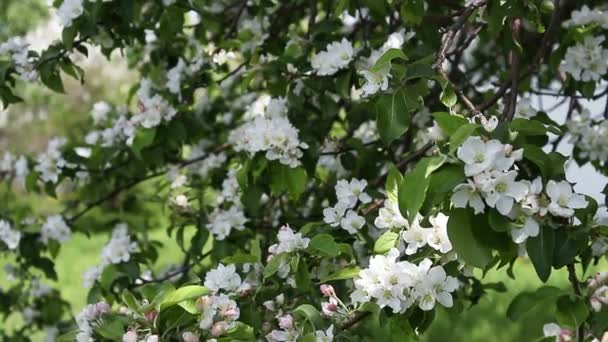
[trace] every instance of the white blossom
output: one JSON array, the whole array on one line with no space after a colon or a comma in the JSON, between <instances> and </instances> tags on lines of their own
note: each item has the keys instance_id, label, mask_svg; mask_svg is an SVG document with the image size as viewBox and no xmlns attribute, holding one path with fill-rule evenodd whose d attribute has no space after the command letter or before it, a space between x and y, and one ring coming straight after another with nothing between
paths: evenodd
<instances>
[{"instance_id":1,"label":"white blossom","mask_svg":"<svg viewBox=\"0 0 608 342\"><path fill-rule=\"evenodd\" d=\"M455 208L465 208L469 206L474 209L475 214L483 213L485 210L485 205L482 199L480 190L476 184L470 179L465 183L458 185L454 188L454 192L451 197L451 200Z\"/></svg>"},{"instance_id":2,"label":"white blossom","mask_svg":"<svg viewBox=\"0 0 608 342\"><path fill-rule=\"evenodd\" d=\"M550 203L547 209L554 215L564 217L570 217L574 215L574 209L581 209L586 207L588 203L584 196L580 194L573 193L571 185L566 181L555 182L551 180L547 183L546 192L550 199Z\"/></svg>"},{"instance_id":3,"label":"white blossom","mask_svg":"<svg viewBox=\"0 0 608 342\"><path fill-rule=\"evenodd\" d=\"M105 245L101 252L102 260L102 265L117 264L127 262L130 260L131 254L135 252L137 248L137 243L130 238L127 224L123 223L119 223L114 227L110 241Z\"/></svg>"},{"instance_id":4,"label":"white blossom","mask_svg":"<svg viewBox=\"0 0 608 342\"><path fill-rule=\"evenodd\" d=\"M60 6L57 11L57 15L59 19L61 25L65 27L69 27L73 24L73 20L77 18L82 15L84 11L83 4L83 0L64 0Z\"/></svg>"},{"instance_id":5,"label":"white blossom","mask_svg":"<svg viewBox=\"0 0 608 342\"><path fill-rule=\"evenodd\" d=\"M604 36L596 36L598 37L586 36L584 41L568 48L564 57L564 60L560 66L560 70L570 74L575 80L584 82L593 81L598 81L605 75L608 70L608 65L605 60L608 60L608 49L603 49L602 44L605 38Z\"/></svg>"},{"instance_id":6,"label":"white blossom","mask_svg":"<svg viewBox=\"0 0 608 342\"><path fill-rule=\"evenodd\" d=\"M66 223L61 215L54 215L47 217L44 223L41 228L41 239L44 244L48 244L49 240L54 240L61 243L70 240L71 236L71 231L69 227Z\"/></svg>"},{"instance_id":7,"label":"white blossom","mask_svg":"<svg viewBox=\"0 0 608 342\"><path fill-rule=\"evenodd\" d=\"M315 341L318 342L332 342L334 338L334 336L333 332L334 328L333 323L328 329L324 331L322 330L317 330L315 333Z\"/></svg>"},{"instance_id":8,"label":"white blossom","mask_svg":"<svg viewBox=\"0 0 608 342\"><path fill-rule=\"evenodd\" d=\"M5 243L9 250L14 250L18 248L21 237L21 232L13 229L10 223L4 220L0 220L0 240Z\"/></svg>"},{"instance_id":9,"label":"white blossom","mask_svg":"<svg viewBox=\"0 0 608 342\"><path fill-rule=\"evenodd\" d=\"M332 75L342 69L346 68L354 57L355 51L352 45L352 43L345 38L340 41L336 41L328 44L326 50L319 52L311 58L311 65L317 75L321 76Z\"/></svg>"},{"instance_id":10,"label":"white blossom","mask_svg":"<svg viewBox=\"0 0 608 342\"><path fill-rule=\"evenodd\" d=\"M204 285L206 287L213 293L223 290L227 292L234 292L240 287L241 283L241 278L237 272L234 264L230 264L226 266L219 264L218 267L207 272L205 276Z\"/></svg>"},{"instance_id":11,"label":"white blossom","mask_svg":"<svg viewBox=\"0 0 608 342\"><path fill-rule=\"evenodd\" d=\"M398 204L389 198L384 201L384 206L379 209L378 216L374 222L375 226L380 229L401 228L406 227L408 224L407 220L403 217L400 211Z\"/></svg>"},{"instance_id":12,"label":"white blossom","mask_svg":"<svg viewBox=\"0 0 608 342\"><path fill-rule=\"evenodd\" d=\"M48 142L46 151L41 153L37 156L36 163L34 170L39 173L40 179L44 182L58 183L60 173L62 168L70 166L65 160L62 155L61 150L68 141L64 138L53 138Z\"/></svg>"},{"instance_id":13,"label":"white blossom","mask_svg":"<svg viewBox=\"0 0 608 342\"><path fill-rule=\"evenodd\" d=\"M495 162L504 150L503 145L497 140L492 140L485 142L478 136L469 137L458 149L457 154L458 158L466 164L464 168L466 176L473 176L485 171L487 171L495 167Z\"/></svg>"},{"instance_id":14,"label":"white blossom","mask_svg":"<svg viewBox=\"0 0 608 342\"><path fill-rule=\"evenodd\" d=\"M307 248L310 241L310 238L304 238L301 233L296 233L291 229L289 225L285 225L280 228L277 236L278 240L278 243L271 246L268 249L270 253L276 255L282 253L289 253L293 252Z\"/></svg>"},{"instance_id":15,"label":"white blossom","mask_svg":"<svg viewBox=\"0 0 608 342\"><path fill-rule=\"evenodd\" d=\"M209 220L207 227L211 233L213 233L217 240L223 240L230 235L232 229L241 230L245 229L245 225L248 221L241 207L237 205L232 205L229 209L225 210L217 207L209 216Z\"/></svg>"},{"instance_id":16,"label":"white blossom","mask_svg":"<svg viewBox=\"0 0 608 342\"><path fill-rule=\"evenodd\" d=\"M358 230L360 230L365 224L365 219L361 216L359 216L356 212L352 210L348 210L345 217L340 221L340 226L350 234L353 235L357 234Z\"/></svg>"},{"instance_id":17,"label":"white blossom","mask_svg":"<svg viewBox=\"0 0 608 342\"><path fill-rule=\"evenodd\" d=\"M21 79L28 81L35 81L38 77L38 72L36 69L36 65L30 60L29 53L29 44L21 37L12 37L7 42L0 44L0 55L6 54L10 56L15 65L15 68Z\"/></svg>"}]
</instances>

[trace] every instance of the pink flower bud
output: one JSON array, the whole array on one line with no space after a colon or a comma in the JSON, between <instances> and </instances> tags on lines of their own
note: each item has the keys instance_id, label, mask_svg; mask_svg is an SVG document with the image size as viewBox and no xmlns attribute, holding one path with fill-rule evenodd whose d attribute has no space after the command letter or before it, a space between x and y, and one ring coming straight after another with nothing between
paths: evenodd
<instances>
[{"instance_id":1,"label":"pink flower bud","mask_svg":"<svg viewBox=\"0 0 608 342\"><path fill-rule=\"evenodd\" d=\"M572 337L572 332L568 329L562 329L558 337L560 342L567 342L572 341L573 335Z\"/></svg>"},{"instance_id":2,"label":"pink flower bud","mask_svg":"<svg viewBox=\"0 0 608 342\"><path fill-rule=\"evenodd\" d=\"M330 316L334 315L338 308L337 304L336 304L332 302L326 302L322 303L322 311L325 315Z\"/></svg>"},{"instance_id":3,"label":"pink flower bud","mask_svg":"<svg viewBox=\"0 0 608 342\"><path fill-rule=\"evenodd\" d=\"M103 302L98 302L95 306L96 310L98 314L105 314L110 313L111 309L109 305L107 303Z\"/></svg>"},{"instance_id":4,"label":"pink flower bud","mask_svg":"<svg viewBox=\"0 0 608 342\"><path fill-rule=\"evenodd\" d=\"M321 292L324 296L331 297L336 295L334 290L333 286L325 284L321 284L323 285L320 285L320 290Z\"/></svg>"},{"instance_id":5,"label":"pink flower bud","mask_svg":"<svg viewBox=\"0 0 608 342\"><path fill-rule=\"evenodd\" d=\"M211 331L211 335L215 337L219 336L225 332L227 328L227 323L223 321L219 321L221 322L217 322L212 326Z\"/></svg>"},{"instance_id":6,"label":"pink flower bud","mask_svg":"<svg viewBox=\"0 0 608 342\"><path fill-rule=\"evenodd\" d=\"M189 331L187 331L182 334L182 338L184 342L199 342L199 336Z\"/></svg>"},{"instance_id":7,"label":"pink flower bud","mask_svg":"<svg viewBox=\"0 0 608 342\"><path fill-rule=\"evenodd\" d=\"M280 328L284 330L289 330L293 328L293 318L291 315L287 314L288 315L280 316L278 319L278 323Z\"/></svg>"},{"instance_id":8,"label":"pink flower bud","mask_svg":"<svg viewBox=\"0 0 608 342\"><path fill-rule=\"evenodd\" d=\"M130 330L123 334L122 339L123 342L137 342L138 340L138 336L136 332L132 330Z\"/></svg>"},{"instance_id":9,"label":"pink flower bud","mask_svg":"<svg viewBox=\"0 0 608 342\"><path fill-rule=\"evenodd\" d=\"M153 310L146 313L145 312L145 316L148 321L153 322L157 316L159 311Z\"/></svg>"}]
</instances>

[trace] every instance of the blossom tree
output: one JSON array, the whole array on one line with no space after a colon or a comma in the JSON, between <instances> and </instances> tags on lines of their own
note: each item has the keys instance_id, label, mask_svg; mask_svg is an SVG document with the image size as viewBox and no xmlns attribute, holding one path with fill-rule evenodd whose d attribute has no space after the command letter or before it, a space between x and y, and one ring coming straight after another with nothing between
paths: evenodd
<instances>
[{"instance_id":1,"label":"blossom tree","mask_svg":"<svg viewBox=\"0 0 608 342\"><path fill-rule=\"evenodd\" d=\"M571 287L563 289L547 286L516 296L506 315L515 320L541 300L556 318L533 334L563 341L599 341L608 327L608 273L589 274L588 267L608 253L608 227L595 218L598 202L574 191L563 170L568 158L555 150L564 138L573 144L572 160L579 165L588 164L606 175L608 155L608 110L593 114L582 100L606 98L608 8L594 7L594 1L390 0L55 0L56 13L63 27L62 37L40 53L29 50L26 40L16 36L0 44L0 99L4 106L27 100L19 92L21 82L35 82L61 94L67 76L87 83L87 76L74 60L96 46L108 57L119 50L140 77L122 103L98 102L92 107L88 133L53 138L39 155L3 155L0 165L0 178L5 183L0 208L0 252L15 260L5 271L19 281L0 291L0 317L21 311L25 325L10 336L0 329L0 340L21 341L44 329L48 340L197 341L365 341L375 337L395 342L415 337L431 325L438 305L458 312L492 291L479 272L495 268L511 275L516 258L528 256L542 282L556 269L567 268ZM82 275L89 305L73 311L59 293L40 280L57 278L53 263L64 242L99 228L112 228L108 243L98 248L102 260ZM148 238L145 217L151 205L163 212L168 237L175 240L183 255L181 264L165 272L153 268L162 244ZM41 217L13 199L25 192L56 197L66 209ZM555 122L554 109L534 108L530 98L541 94L569 103L566 124Z\"/></svg>"}]
</instances>

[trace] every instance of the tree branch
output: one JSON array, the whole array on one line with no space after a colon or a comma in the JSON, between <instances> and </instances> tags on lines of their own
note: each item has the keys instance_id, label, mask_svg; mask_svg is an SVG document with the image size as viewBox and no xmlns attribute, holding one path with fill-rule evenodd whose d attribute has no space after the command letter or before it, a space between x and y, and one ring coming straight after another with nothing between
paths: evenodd
<instances>
[{"instance_id":1,"label":"tree branch","mask_svg":"<svg viewBox=\"0 0 608 342\"><path fill-rule=\"evenodd\" d=\"M577 296L581 296L581 294L580 285L576 274L575 265L573 264L568 264L567 266L568 274L568 278L573 288L574 292ZM584 329L583 322L582 321L577 330L577 337L579 342L583 342L584 340Z\"/></svg>"},{"instance_id":2,"label":"tree branch","mask_svg":"<svg viewBox=\"0 0 608 342\"><path fill-rule=\"evenodd\" d=\"M355 314L349 318L343 321L340 326L344 330L351 328L353 326L371 314L368 310L363 312L359 312Z\"/></svg>"}]
</instances>

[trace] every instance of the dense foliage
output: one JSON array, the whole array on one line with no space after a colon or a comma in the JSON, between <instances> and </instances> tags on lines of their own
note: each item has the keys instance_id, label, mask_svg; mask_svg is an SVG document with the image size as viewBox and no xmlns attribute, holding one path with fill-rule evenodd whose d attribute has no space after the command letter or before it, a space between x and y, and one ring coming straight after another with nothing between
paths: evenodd
<instances>
[{"instance_id":1,"label":"dense foliage","mask_svg":"<svg viewBox=\"0 0 608 342\"><path fill-rule=\"evenodd\" d=\"M506 313L513 321L538 304L555 313L555 320L529 335L564 341L600 341L608 327L608 273L579 277L608 252L608 226L595 216L599 205L593 198L575 193L563 170L568 158L555 150L564 138L574 143L573 160L607 174L608 146L608 113L591 113L580 100L606 97L608 14L593 1L505 0L440 1L436 0L223 0L54 0L63 30L61 39L39 53L29 49L25 39L13 36L0 44L0 99L5 107L23 101L18 84L37 82L62 94L66 77L88 82L76 59L97 47L108 57L119 51L140 76L123 103L98 102L92 107L88 133L50 139L46 150L34 156L5 154L0 162L0 178L4 182L0 207L0 251L15 261L4 269L14 280L9 288L0 290L0 316L21 312L25 324L10 336L0 328L0 340L23 341L44 329L48 340L199 341L363 341L378 337L390 342L414 339L432 323L437 306L463 311L502 285L483 282L475 270L501 269L511 276L514 260L527 255L541 280L546 281L554 269L567 268L572 288L543 287L517 296ZM100 263L82 275L90 305L75 312L42 278L55 279L54 258L73 234L86 234L104 228L112 228L107 244L101 248ZM153 270L162 243L150 239L146 231L157 223L146 219L150 210L160 210L170 223L165 230L183 251L183 262L170 270ZM65 203L65 210L40 217L14 199L25 192L45 194ZM530 99L538 93L569 103L566 124L557 123L552 110L535 109ZM154 184L152 195L136 187L145 182Z\"/></svg>"}]
</instances>

